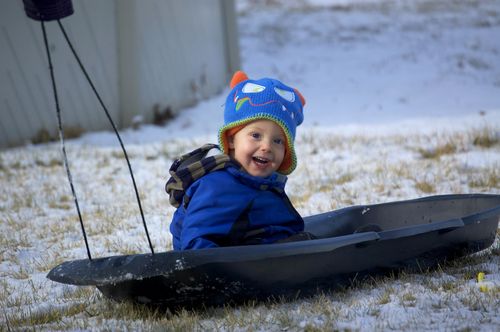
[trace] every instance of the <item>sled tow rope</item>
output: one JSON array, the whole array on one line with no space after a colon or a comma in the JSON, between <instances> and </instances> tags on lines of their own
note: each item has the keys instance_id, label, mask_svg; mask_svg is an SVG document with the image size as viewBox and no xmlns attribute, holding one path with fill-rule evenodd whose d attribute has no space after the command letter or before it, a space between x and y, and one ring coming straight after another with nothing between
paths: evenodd
<instances>
[{"instance_id":1,"label":"sled tow rope","mask_svg":"<svg viewBox=\"0 0 500 332\"><path fill-rule=\"evenodd\" d=\"M60 138L64 163L67 175L76 207L81 227L86 247L89 260L92 260L85 229L82 218L78 201L74 187L68 161L65 147L64 134L58 96L57 91L54 72L50 53L47 35L43 19L41 20L41 24L46 51L48 59L53 91L55 100L58 123L59 134ZM57 20L59 27L62 32L67 43L79 65L84 75L92 89L104 111L117 137L124 155L132 181L143 224L146 234L151 253L154 254L154 250L152 245L144 215L137 187L130 162L125 148L116 126L109 113L106 107L75 50L62 24L58 18Z\"/></svg>"}]
</instances>

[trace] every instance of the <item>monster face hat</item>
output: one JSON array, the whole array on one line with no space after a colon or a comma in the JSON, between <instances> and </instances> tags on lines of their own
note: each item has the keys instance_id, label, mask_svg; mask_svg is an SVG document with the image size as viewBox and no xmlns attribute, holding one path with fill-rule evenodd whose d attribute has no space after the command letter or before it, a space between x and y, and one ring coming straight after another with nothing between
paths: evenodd
<instances>
[{"instance_id":1,"label":"monster face hat","mask_svg":"<svg viewBox=\"0 0 500 332\"><path fill-rule=\"evenodd\" d=\"M230 84L231 91L226 99L224 115L224 124L219 131L219 143L224 153L229 155L229 137L233 135L247 124L256 120L267 119L275 122L281 127L286 136L285 153L284 159L280 167L277 171L282 174L288 175L296 168L297 160L294 148L294 142L296 131L296 127L303 122L303 108L305 104L305 100L298 90L292 88L275 79L268 78L264 78L257 80L251 80L243 71L239 71L234 74Z\"/></svg>"}]
</instances>

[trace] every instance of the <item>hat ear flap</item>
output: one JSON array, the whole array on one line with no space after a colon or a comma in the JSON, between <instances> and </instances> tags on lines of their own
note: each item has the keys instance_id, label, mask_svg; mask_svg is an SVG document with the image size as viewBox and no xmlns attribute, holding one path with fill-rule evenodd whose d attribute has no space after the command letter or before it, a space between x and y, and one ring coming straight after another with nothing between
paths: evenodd
<instances>
[{"instance_id":1,"label":"hat ear flap","mask_svg":"<svg viewBox=\"0 0 500 332\"><path fill-rule=\"evenodd\" d=\"M230 88L232 89L238 84L249 79L246 73L242 71L238 71L236 72L235 72L230 82Z\"/></svg>"}]
</instances>

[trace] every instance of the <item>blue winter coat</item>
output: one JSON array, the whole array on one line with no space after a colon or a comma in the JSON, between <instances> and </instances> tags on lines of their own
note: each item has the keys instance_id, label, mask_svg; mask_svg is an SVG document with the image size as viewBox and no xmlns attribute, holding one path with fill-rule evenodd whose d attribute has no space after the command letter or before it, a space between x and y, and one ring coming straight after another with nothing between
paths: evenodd
<instances>
[{"instance_id":1,"label":"blue winter coat","mask_svg":"<svg viewBox=\"0 0 500 332\"><path fill-rule=\"evenodd\" d=\"M197 249L222 246L271 243L286 238L304 230L304 224L303 220L291 204L284 191L286 177L276 174L266 178L254 177L230 165L229 167L209 173L192 183L186 190L183 202L175 212L170 228L173 238L173 246L175 250Z\"/></svg>"}]
</instances>

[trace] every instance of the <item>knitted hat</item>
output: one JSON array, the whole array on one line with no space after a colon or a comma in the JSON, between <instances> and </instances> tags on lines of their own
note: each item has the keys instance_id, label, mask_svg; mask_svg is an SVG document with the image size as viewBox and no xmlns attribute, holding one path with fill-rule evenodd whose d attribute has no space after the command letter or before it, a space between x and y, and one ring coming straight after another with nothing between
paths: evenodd
<instances>
[{"instance_id":1,"label":"knitted hat","mask_svg":"<svg viewBox=\"0 0 500 332\"><path fill-rule=\"evenodd\" d=\"M224 153L229 154L229 136L234 135L238 131L237 127L241 128L245 125L256 120L267 119L273 121L281 127L286 137L285 152L284 160L277 171L282 174L288 175L296 168L297 160L294 148L294 142L296 131L296 127L303 122L303 108L305 104L305 100L298 90L292 88L275 79L268 78L264 78L257 80L250 80L246 74L241 71L237 71L232 78L230 85L231 91L226 99L224 115L224 124L219 131L219 143Z\"/></svg>"}]
</instances>

